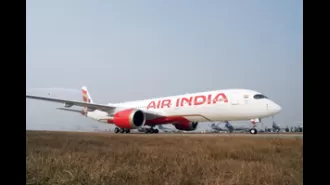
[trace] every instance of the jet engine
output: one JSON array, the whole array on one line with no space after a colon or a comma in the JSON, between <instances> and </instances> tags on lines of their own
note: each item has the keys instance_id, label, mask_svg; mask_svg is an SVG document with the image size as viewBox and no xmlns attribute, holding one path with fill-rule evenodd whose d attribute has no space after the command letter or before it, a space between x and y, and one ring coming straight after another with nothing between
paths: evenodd
<instances>
[{"instance_id":1,"label":"jet engine","mask_svg":"<svg viewBox=\"0 0 330 185\"><path fill-rule=\"evenodd\" d=\"M115 113L113 117L113 121L116 126L121 128L134 129L135 129L141 126L145 123L146 119L146 117L143 111L135 109L127 109Z\"/></svg>"},{"instance_id":2,"label":"jet engine","mask_svg":"<svg viewBox=\"0 0 330 185\"><path fill-rule=\"evenodd\" d=\"M172 124L176 127L175 128L179 130L190 131L196 130L198 125L198 122L181 122L183 123Z\"/></svg>"}]
</instances>

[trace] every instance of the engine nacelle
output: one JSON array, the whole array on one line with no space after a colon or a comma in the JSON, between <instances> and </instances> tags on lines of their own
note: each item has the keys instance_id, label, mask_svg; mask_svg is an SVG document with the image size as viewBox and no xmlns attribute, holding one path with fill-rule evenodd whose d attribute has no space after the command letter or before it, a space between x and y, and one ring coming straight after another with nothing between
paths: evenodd
<instances>
[{"instance_id":1,"label":"engine nacelle","mask_svg":"<svg viewBox=\"0 0 330 185\"><path fill-rule=\"evenodd\" d=\"M126 109L128 110L123 110L118 112L114 114L113 121L116 126L122 128L133 129L137 128L141 126L145 123L146 119L146 117L143 111L134 109Z\"/></svg>"},{"instance_id":2,"label":"engine nacelle","mask_svg":"<svg viewBox=\"0 0 330 185\"><path fill-rule=\"evenodd\" d=\"M196 130L199 123L197 122L182 122L184 123L172 124L176 127L175 128L179 130L190 131Z\"/></svg>"}]
</instances>

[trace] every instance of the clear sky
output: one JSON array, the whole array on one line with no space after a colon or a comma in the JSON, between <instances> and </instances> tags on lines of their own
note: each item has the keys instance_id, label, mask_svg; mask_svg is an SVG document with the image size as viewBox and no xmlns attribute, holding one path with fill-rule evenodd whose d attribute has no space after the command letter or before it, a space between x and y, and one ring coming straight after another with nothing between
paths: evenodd
<instances>
[{"instance_id":1,"label":"clear sky","mask_svg":"<svg viewBox=\"0 0 330 185\"><path fill-rule=\"evenodd\" d=\"M216 89L237 88L246 88L261 92L282 106L282 112L274 118L279 125L295 125L303 123L303 9L301 0L168 0L116 0L100 0L96 1L84 0L58 0L54 1L30 0L27 4L27 70L27 89L41 96L51 91L55 97L81 99L80 90L81 86L86 85L94 101L98 103L116 102L165 96ZM79 126L89 128L97 123L74 113L54 110L63 105L29 100L27 104L27 129L74 129ZM271 124L271 119L266 119L265 124ZM48 88L42 90L33 88Z\"/></svg>"}]
</instances>

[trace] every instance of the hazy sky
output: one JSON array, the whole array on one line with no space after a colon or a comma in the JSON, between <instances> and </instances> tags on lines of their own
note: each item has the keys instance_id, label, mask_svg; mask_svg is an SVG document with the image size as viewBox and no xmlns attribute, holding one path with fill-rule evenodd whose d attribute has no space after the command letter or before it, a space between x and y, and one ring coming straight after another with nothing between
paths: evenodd
<instances>
[{"instance_id":1,"label":"hazy sky","mask_svg":"<svg viewBox=\"0 0 330 185\"><path fill-rule=\"evenodd\" d=\"M52 92L56 96L81 100L80 87L86 85L94 101L98 103L116 102L157 97L217 89L236 88L246 88L261 92L282 106L282 111L275 119L279 125L291 124L296 125L303 122L303 9L301 0L165 0L116 0L100 0L96 1L84 0L58 0L54 1L30 0L27 4L27 89L40 88L53 88L48 90L34 89L33 93L42 95ZM29 100L27 106L27 129L74 129L79 126L89 128L93 125L103 126L74 113L58 111L54 109L63 105ZM264 124L271 124L271 120L266 119Z\"/></svg>"}]
</instances>

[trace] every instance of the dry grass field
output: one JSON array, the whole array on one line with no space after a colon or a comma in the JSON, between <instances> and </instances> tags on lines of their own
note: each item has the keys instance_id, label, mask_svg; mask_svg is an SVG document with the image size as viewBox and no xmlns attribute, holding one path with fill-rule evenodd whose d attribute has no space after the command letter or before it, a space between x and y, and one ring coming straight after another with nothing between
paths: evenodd
<instances>
[{"instance_id":1,"label":"dry grass field","mask_svg":"<svg viewBox=\"0 0 330 185\"><path fill-rule=\"evenodd\" d=\"M302 168L303 159L302 148L303 144L301 138L284 138L217 136L211 137L195 136L191 137L187 136L152 135L126 134L92 133L52 132L26 131L26 184L55 185L59 184L82 185L159 185L259 185L302 185Z\"/></svg>"}]
</instances>

